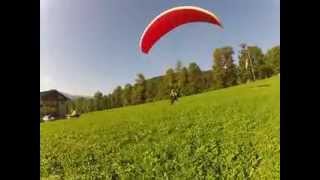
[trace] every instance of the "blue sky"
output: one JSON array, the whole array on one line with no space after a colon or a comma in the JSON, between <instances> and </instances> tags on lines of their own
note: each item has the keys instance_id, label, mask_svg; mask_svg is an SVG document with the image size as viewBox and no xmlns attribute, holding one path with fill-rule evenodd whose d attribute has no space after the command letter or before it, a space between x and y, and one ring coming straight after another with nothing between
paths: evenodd
<instances>
[{"instance_id":1,"label":"blue sky","mask_svg":"<svg viewBox=\"0 0 320 180\"><path fill-rule=\"evenodd\" d=\"M107 93L111 92L116 86L134 82L137 73L143 73L147 78L163 74L167 68L174 67L178 59L185 65L191 62L195 62L204 70L210 69L212 65L212 54L214 49L227 45L233 47L236 52L239 50L238 45L243 42L261 47L264 52L269 48L280 43L280 0L192 0L186 1L178 0L79 0L40 0L41 5L40 30L40 90L57 89L64 92L79 95L91 95L98 90ZM175 29L157 42L148 55L142 54L139 49L139 39L144 29L152 19L166 9L184 5L192 5L201 7L213 12L220 18L223 23L224 29L222 30L206 23L195 23L184 25Z\"/></svg>"}]
</instances>

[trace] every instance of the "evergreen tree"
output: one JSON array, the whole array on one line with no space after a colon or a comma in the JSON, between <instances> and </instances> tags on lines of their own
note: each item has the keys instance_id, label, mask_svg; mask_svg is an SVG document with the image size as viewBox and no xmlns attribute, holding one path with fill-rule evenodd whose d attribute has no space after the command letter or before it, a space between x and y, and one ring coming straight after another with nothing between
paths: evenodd
<instances>
[{"instance_id":1,"label":"evergreen tree","mask_svg":"<svg viewBox=\"0 0 320 180\"><path fill-rule=\"evenodd\" d=\"M107 95L103 95L102 99L103 109L109 109L108 104L108 96Z\"/></svg>"},{"instance_id":2,"label":"evergreen tree","mask_svg":"<svg viewBox=\"0 0 320 180\"><path fill-rule=\"evenodd\" d=\"M167 84L167 89L177 88L177 79L176 74L172 68L169 68L166 72L166 74L164 78L164 79Z\"/></svg>"},{"instance_id":3,"label":"evergreen tree","mask_svg":"<svg viewBox=\"0 0 320 180\"><path fill-rule=\"evenodd\" d=\"M188 90L188 69L185 67L183 67L178 75L178 88L179 90L182 95L189 95Z\"/></svg>"},{"instance_id":4,"label":"evergreen tree","mask_svg":"<svg viewBox=\"0 0 320 180\"><path fill-rule=\"evenodd\" d=\"M192 94L201 92L203 88L203 84L202 73L200 68L197 64L193 62L194 63L190 63L188 69L188 93Z\"/></svg>"},{"instance_id":5,"label":"evergreen tree","mask_svg":"<svg viewBox=\"0 0 320 180\"><path fill-rule=\"evenodd\" d=\"M140 74L136 75L138 76L136 80L136 82L134 86L132 100L133 103L136 104L144 103L146 99L146 81L144 75L140 73Z\"/></svg>"},{"instance_id":6,"label":"evergreen tree","mask_svg":"<svg viewBox=\"0 0 320 180\"><path fill-rule=\"evenodd\" d=\"M167 95L169 94L168 85L168 84L166 80L165 76L161 76L158 87L158 91L155 99L157 100L166 99L170 96Z\"/></svg>"},{"instance_id":7,"label":"evergreen tree","mask_svg":"<svg viewBox=\"0 0 320 180\"><path fill-rule=\"evenodd\" d=\"M111 94L107 94L109 95L104 96L104 101L106 108L107 109L111 109L112 107L113 109L112 100Z\"/></svg>"},{"instance_id":8,"label":"evergreen tree","mask_svg":"<svg viewBox=\"0 0 320 180\"><path fill-rule=\"evenodd\" d=\"M175 68L169 68L164 75L146 80L143 74L138 74L134 85L126 84L123 89L119 86L110 94L104 95L99 91L94 94L93 98L80 98L67 102L67 112L71 113L72 110L76 110L81 113L124 106L132 104L137 104L169 98L169 93L171 89L176 89L180 95L189 95L201 92L212 87L215 89L227 87L246 82L253 77L249 69L251 64L253 68L255 77L258 79L269 77L280 72L280 46L276 46L268 50L265 56L259 47L253 46L241 49L239 56L239 64L238 68L234 63L233 56L234 53L232 48L228 46L227 47L217 48L213 53L213 66L212 71L201 71L200 67L195 63L190 63L188 67L184 67L180 61L177 62ZM252 62L248 62L249 58Z\"/></svg>"},{"instance_id":9,"label":"evergreen tree","mask_svg":"<svg viewBox=\"0 0 320 180\"><path fill-rule=\"evenodd\" d=\"M132 104L132 89L133 89L131 84L126 84L123 91L122 96L123 104L124 106Z\"/></svg>"},{"instance_id":10,"label":"evergreen tree","mask_svg":"<svg viewBox=\"0 0 320 180\"><path fill-rule=\"evenodd\" d=\"M213 66L213 72L212 70L213 76L212 78L213 82L213 87L216 89L232 86L237 84L237 68L232 57L234 53L232 47L224 47L222 48L218 48L214 51L213 56L214 65Z\"/></svg>"},{"instance_id":11,"label":"evergreen tree","mask_svg":"<svg viewBox=\"0 0 320 180\"><path fill-rule=\"evenodd\" d=\"M97 109L100 104L97 106L97 100L93 99L95 98L89 98L91 99L87 99L85 100L86 106L86 110L84 111L89 112L95 111L100 109ZM98 100L101 101L103 100L101 99ZM102 102L98 102L100 103ZM101 106L100 108L102 108Z\"/></svg>"},{"instance_id":12,"label":"evergreen tree","mask_svg":"<svg viewBox=\"0 0 320 180\"><path fill-rule=\"evenodd\" d=\"M273 70L274 74L276 74L280 73L280 45L279 45L277 46L276 46L268 50L265 56L266 62L271 65Z\"/></svg>"},{"instance_id":13,"label":"evergreen tree","mask_svg":"<svg viewBox=\"0 0 320 180\"><path fill-rule=\"evenodd\" d=\"M180 73L183 67L183 65L181 61L179 59L176 64L175 71L176 73Z\"/></svg>"},{"instance_id":14,"label":"evergreen tree","mask_svg":"<svg viewBox=\"0 0 320 180\"><path fill-rule=\"evenodd\" d=\"M123 103L122 102L122 90L121 86L117 86L117 87L112 93L113 107L121 107Z\"/></svg>"},{"instance_id":15,"label":"evergreen tree","mask_svg":"<svg viewBox=\"0 0 320 180\"><path fill-rule=\"evenodd\" d=\"M154 101L156 97L158 89L157 83L159 83L154 79L150 79L146 81L146 101L149 102Z\"/></svg>"},{"instance_id":16,"label":"evergreen tree","mask_svg":"<svg viewBox=\"0 0 320 180\"><path fill-rule=\"evenodd\" d=\"M212 87L213 76L212 75L212 71L206 71L202 72L204 86L203 87L204 89L208 89Z\"/></svg>"},{"instance_id":17,"label":"evergreen tree","mask_svg":"<svg viewBox=\"0 0 320 180\"><path fill-rule=\"evenodd\" d=\"M103 108L103 94L99 91L97 91L94 95L95 106L95 110L102 110ZM88 112L90 110L88 109L92 109L88 107L88 101L86 106L87 106L86 108Z\"/></svg>"}]
</instances>

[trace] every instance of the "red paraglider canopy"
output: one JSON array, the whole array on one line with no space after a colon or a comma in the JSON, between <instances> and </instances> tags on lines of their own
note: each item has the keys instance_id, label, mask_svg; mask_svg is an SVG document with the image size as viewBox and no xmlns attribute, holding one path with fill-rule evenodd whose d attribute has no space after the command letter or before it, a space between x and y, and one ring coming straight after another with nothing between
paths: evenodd
<instances>
[{"instance_id":1,"label":"red paraglider canopy","mask_svg":"<svg viewBox=\"0 0 320 180\"><path fill-rule=\"evenodd\" d=\"M204 9L198 7L190 6L180 6L182 7L177 7L167 10L163 12L151 21L144 31L140 39L140 47L143 53L147 54L154 44L163 36L170 31L178 26L188 23L195 22L205 22L217 25L222 27L221 22L217 16L210 12Z\"/></svg>"}]
</instances>

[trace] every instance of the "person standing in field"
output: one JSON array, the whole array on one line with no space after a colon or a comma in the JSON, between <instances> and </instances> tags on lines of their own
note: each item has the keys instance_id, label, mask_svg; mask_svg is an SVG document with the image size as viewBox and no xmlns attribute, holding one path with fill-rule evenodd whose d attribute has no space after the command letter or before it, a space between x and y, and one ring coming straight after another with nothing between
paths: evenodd
<instances>
[{"instance_id":1,"label":"person standing in field","mask_svg":"<svg viewBox=\"0 0 320 180\"><path fill-rule=\"evenodd\" d=\"M173 89L171 89L170 96L171 100L171 104L172 104L176 101L178 100L178 93Z\"/></svg>"}]
</instances>

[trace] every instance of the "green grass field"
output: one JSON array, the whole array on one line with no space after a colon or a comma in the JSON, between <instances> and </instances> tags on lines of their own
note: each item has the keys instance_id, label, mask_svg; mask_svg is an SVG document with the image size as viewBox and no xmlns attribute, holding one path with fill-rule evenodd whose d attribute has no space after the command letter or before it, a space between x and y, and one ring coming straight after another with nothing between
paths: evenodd
<instances>
[{"instance_id":1,"label":"green grass field","mask_svg":"<svg viewBox=\"0 0 320 180\"><path fill-rule=\"evenodd\" d=\"M269 79L262 80L252 83L181 98L177 104L171 106L168 100L140 105L84 114L78 119L65 120L46 123L41 123L41 178L48 179L187 179L280 179L280 78L276 76Z\"/></svg>"}]
</instances>

